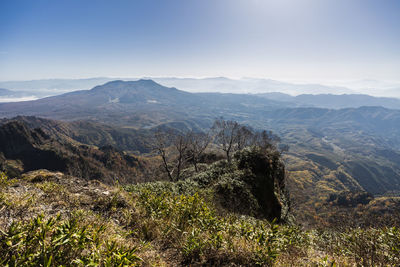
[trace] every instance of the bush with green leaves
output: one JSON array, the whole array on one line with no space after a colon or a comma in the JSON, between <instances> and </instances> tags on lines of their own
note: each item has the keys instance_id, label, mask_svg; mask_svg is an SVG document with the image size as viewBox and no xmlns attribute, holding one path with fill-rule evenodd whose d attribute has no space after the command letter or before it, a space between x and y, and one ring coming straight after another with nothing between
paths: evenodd
<instances>
[{"instance_id":1,"label":"bush with green leaves","mask_svg":"<svg viewBox=\"0 0 400 267\"><path fill-rule=\"evenodd\" d=\"M86 223L78 219L77 215L63 220L60 215L46 219L41 214L37 217L25 222L14 222L4 231L0 231L0 265L5 266L70 266L71 264L77 266L131 266L138 265L141 260L136 254L136 247L123 245L118 242L116 236L108 236L105 234L106 226L101 224L94 224Z\"/></svg>"},{"instance_id":2,"label":"bush with green leaves","mask_svg":"<svg viewBox=\"0 0 400 267\"><path fill-rule=\"evenodd\" d=\"M7 173L5 173L1 171L0 172L0 188L8 185L9 184L9 180L6 174Z\"/></svg>"},{"instance_id":3,"label":"bush with green leaves","mask_svg":"<svg viewBox=\"0 0 400 267\"><path fill-rule=\"evenodd\" d=\"M270 265L275 261L278 254L276 236L277 226L262 220L257 220L253 223L243 223L248 220L233 215L219 216L213 205L202 196L203 190L198 193L182 195L168 190L168 185L162 190L162 184L158 184L155 191L151 190L152 186L137 185L136 189L130 188L131 192L137 196L138 203L147 218L153 218L147 221L141 226L143 238L163 240L166 245L179 248L183 257L185 264L200 262L204 264L222 264L228 262L235 262L239 264L247 264ZM240 225L249 225L248 236L244 235ZM158 236L153 235L158 230Z\"/></svg>"},{"instance_id":4,"label":"bush with green leaves","mask_svg":"<svg viewBox=\"0 0 400 267\"><path fill-rule=\"evenodd\" d=\"M52 181L43 180L33 182L27 179L20 180L16 188L6 177L1 180L4 186L0 187L0 211L7 211L0 214L0 266L93 266L178 265L183 266L194 265L217 266L358 266L400 266L400 232L398 228L360 228L305 230L297 226L250 216L236 210L220 209L221 202L216 196L227 197L226 205L234 203L231 197L238 197L238 201L244 201L240 196L254 201L243 205L250 208L258 204L245 178L264 179L257 176L258 170L249 173L248 169L256 166L238 169L235 161L224 170L224 163L214 163L206 170L182 181L148 183L115 188L91 185L92 189L80 190L78 194L86 194L81 200L71 203L72 196L77 197L76 192L56 180ZM43 192L42 198L36 197L25 206L32 208L28 214L22 209L24 216L18 217L6 212L19 209L15 200L19 195L23 199L32 189L39 193ZM60 201L62 215L54 216L51 204L58 200L57 194L65 194L66 202ZM257 156L250 151L242 155L243 159ZM37 212L45 212L45 215L36 216ZM87 198L90 194L95 198Z\"/></svg>"},{"instance_id":5,"label":"bush with green leaves","mask_svg":"<svg viewBox=\"0 0 400 267\"><path fill-rule=\"evenodd\" d=\"M358 264L361 266L400 266L400 231L395 227L390 228L351 228L340 230L335 229L315 230L305 232L311 241L309 246L324 252L325 254L337 259L347 259L347 260Z\"/></svg>"}]
</instances>

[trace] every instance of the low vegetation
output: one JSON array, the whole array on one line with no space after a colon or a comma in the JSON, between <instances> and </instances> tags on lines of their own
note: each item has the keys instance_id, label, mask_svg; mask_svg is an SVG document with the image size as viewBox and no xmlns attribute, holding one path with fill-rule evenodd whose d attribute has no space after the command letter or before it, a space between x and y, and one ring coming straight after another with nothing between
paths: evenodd
<instances>
[{"instance_id":1,"label":"low vegetation","mask_svg":"<svg viewBox=\"0 0 400 267\"><path fill-rule=\"evenodd\" d=\"M148 183L128 186L124 189L119 186L107 186L95 181L86 182L76 178L46 171L37 171L29 173L19 180L10 180L2 173L0 203L0 253L1 265L10 266L55 266L64 265L86 266L90 265L111 266L168 266L207 265L222 266L226 265L301 266L350 266L359 264L365 266L397 266L400 262L400 231L396 228L351 228L340 230L304 230L293 224L287 223L283 224L227 210L215 201L213 192L200 184L207 176L217 184L226 178L226 174L217 175L221 167L221 162L185 181Z\"/></svg>"},{"instance_id":2,"label":"low vegetation","mask_svg":"<svg viewBox=\"0 0 400 267\"><path fill-rule=\"evenodd\" d=\"M135 254L136 247L129 245L130 241L121 239L118 235L111 235L106 233L106 225L99 221L89 222L85 220L82 213L76 213L65 219L61 220L61 215L44 219L44 215L39 215L25 222L14 222L7 229L1 233L1 257L0 264L8 266L55 266L72 264L79 266L134 266L142 260Z\"/></svg>"}]
</instances>

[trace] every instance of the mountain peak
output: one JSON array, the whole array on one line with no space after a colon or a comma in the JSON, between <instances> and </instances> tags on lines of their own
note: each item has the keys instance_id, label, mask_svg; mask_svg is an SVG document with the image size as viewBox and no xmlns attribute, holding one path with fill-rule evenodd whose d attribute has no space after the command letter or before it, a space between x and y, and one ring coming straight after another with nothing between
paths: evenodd
<instances>
[{"instance_id":1,"label":"mountain peak","mask_svg":"<svg viewBox=\"0 0 400 267\"><path fill-rule=\"evenodd\" d=\"M116 80L108 82L99 86L110 85L117 85L121 84L128 85L157 85L162 86L154 81L155 80L149 79L140 79L138 80L132 81Z\"/></svg>"},{"instance_id":2,"label":"mountain peak","mask_svg":"<svg viewBox=\"0 0 400 267\"><path fill-rule=\"evenodd\" d=\"M161 85L159 84L153 80L151 79L140 79L136 81L137 83L146 84L152 84L155 85L153 84Z\"/></svg>"},{"instance_id":3,"label":"mountain peak","mask_svg":"<svg viewBox=\"0 0 400 267\"><path fill-rule=\"evenodd\" d=\"M150 79L139 79L141 80L132 81L116 80L108 82L102 85L97 86L92 89L92 91L98 91L122 89L135 89L142 88L144 87L148 89L157 88L163 88L165 87L161 85Z\"/></svg>"}]
</instances>

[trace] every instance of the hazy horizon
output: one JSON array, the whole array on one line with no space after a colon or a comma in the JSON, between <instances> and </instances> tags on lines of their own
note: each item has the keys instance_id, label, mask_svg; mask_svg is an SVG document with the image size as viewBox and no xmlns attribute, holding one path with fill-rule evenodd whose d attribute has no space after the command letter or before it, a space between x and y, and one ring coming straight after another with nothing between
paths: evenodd
<instances>
[{"instance_id":1,"label":"hazy horizon","mask_svg":"<svg viewBox=\"0 0 400 267\"><path fill-rule=\"evenodd\" d=\"M324 83L297 81L292 82L265 78L259 78L245 77L241 78L217 77L207 77L203 78L197 77L90 77L92 78L74 79L45 79L21 81L0 81L0 88L10 89L16 93L21 94L18 97L7 95L0 96L0 102L15 102L29 100L33 100L44 97L57 95L79 90L87 90L99 85L115 80L133 81L141 79L151 79L164 86L177 88L177 89L193 93L217 92L222 93L249 94L272 93L278 92L294 96L306 94L310 94L314 95L325 94L341 95L346 94L362 94L377 97L390 97L400 99L400 82L392 81L363 80L343 81L333 81Z\"/></svg>"},{"instance_id":2,"label":"hazy horizon","mask_svg":"<svg viewBox=\"0 0 400 267\"><path fill-rule=\"evenodd\" d=\"M85 76L79 77L69 76L43 77L39 77L32 79L0 79L0 83L3 82L24 82L29 81L52 80L75 80L106 79L153 79L173 78L180 79L207 79L224 78L234 80L258 79L269 80L273 80L282 82L304 84L313 84L330 85L341 84L366 81L367 82L377 82L400 83L400 79L388 79L384 80L367 78L368 77L357 79L332 79L328 80L314 79L294 79L287 78L287 79L268 76L216 76L218 75L212 76L200 76L182 75L184 76L176 75L169 75L149 76L143 75L133 76L111 75L105 75L101 76Z\"/></svg>"}]
</instances>

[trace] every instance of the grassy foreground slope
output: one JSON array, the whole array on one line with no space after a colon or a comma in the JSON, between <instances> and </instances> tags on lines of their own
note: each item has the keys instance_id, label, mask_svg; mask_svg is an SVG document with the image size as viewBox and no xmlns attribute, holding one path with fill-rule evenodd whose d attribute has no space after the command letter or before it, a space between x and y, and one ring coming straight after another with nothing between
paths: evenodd
<instances>
[{"instance_id":1,"label":"grassy foreground slope","mask_svg":"<svg viewBox=\"0 0 400 267\"><path fill-rule=\"evenodd\" d=\"M400 232L397 228L330 230L303 230L287 223L277 224L266 219L267 215L261 206L265 201L245 179L251 177L256 178L248 167L240 169L240 157L229 167L224 160L208 166L202 166L202 172L195 174L189 169L185 170L186 179L178 182L161 182L132 185L126 187L105 185L96 181L86 181L78 178L44 170L33 171L16 180L10 180L2 173L0 183L0 265L13 266L55 266L66 265L85 266L89 265L112 266L197 266L204 265L225 266L252 265L271 266L330 266L334 263L347 266L373 266L386 265L395 266L400 264ZM284 197L277 194L276 198L284 208ZM240 197L236 204L245 202L248 206L235 205L234 197Z\"/></svg>"}]
</instances>

